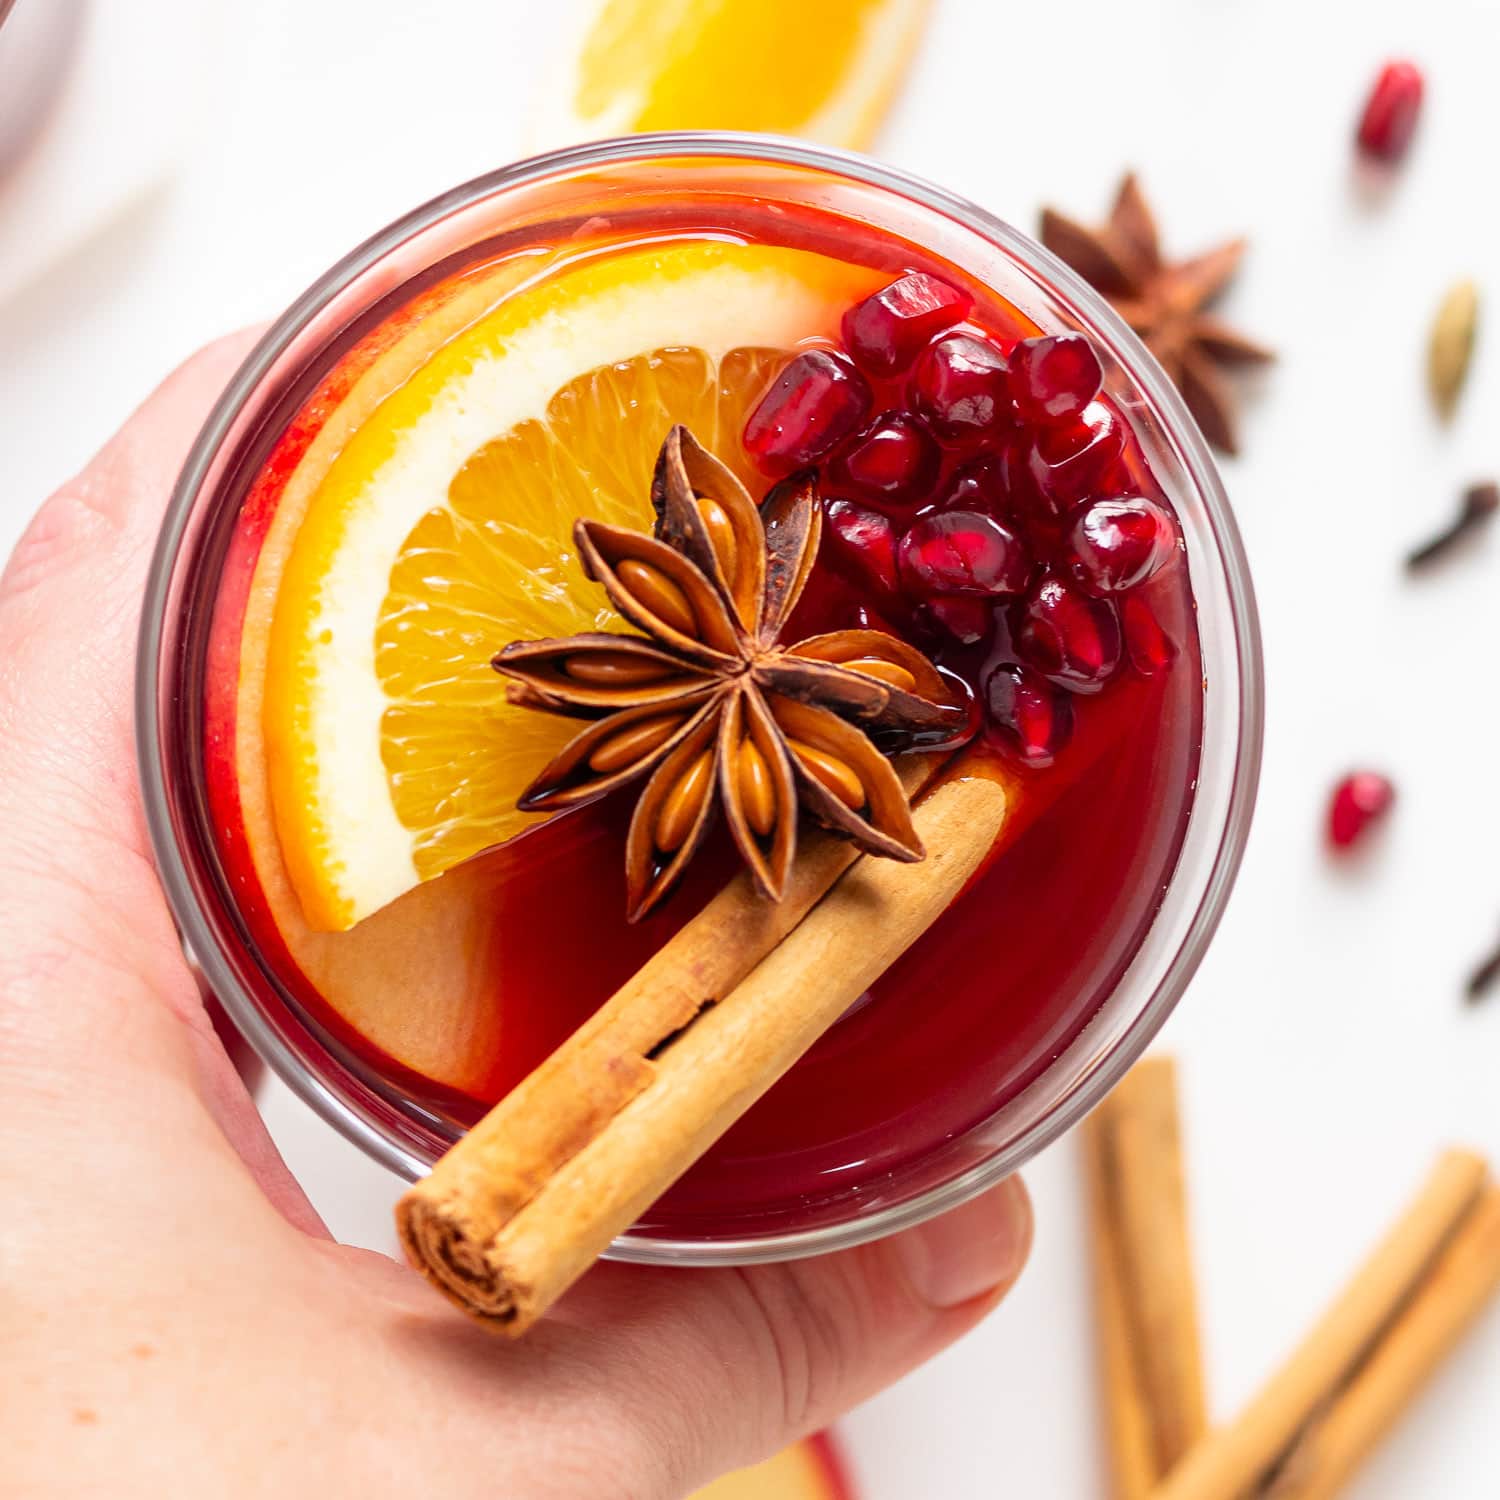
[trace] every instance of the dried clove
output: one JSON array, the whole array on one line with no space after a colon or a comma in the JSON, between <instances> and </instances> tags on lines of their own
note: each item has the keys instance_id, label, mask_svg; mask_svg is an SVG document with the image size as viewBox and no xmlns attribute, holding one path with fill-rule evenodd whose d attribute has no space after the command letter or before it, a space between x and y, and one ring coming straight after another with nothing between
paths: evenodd
<instances>
[{"instance_id":1,"label":"dried clove","mask_svg":"<svg viewBox=\"0 0 1500 1500\"><path fill-rule=\"evenodd\" d=\"M1500 509L1500 485L1493 481L1483 481L1469 486L1464 492L1459 513L1453 522L1408 555L1406 562L1408 569L1418 571L1447 554L1466 536L1480 527Z\"/></svg>"},{"instance_id":2,"label":"dried clove","mask_svg":"<svg viewBox=\"0 0 1500 1500\"><path fill-rule=\"evenodd\" d=\"M1471 1006L1481 1003L1500 979L1500 947L1498 947L1477 966L1471 974L1465 986L1465 1000Z\"/></svg>"}]
</instances>

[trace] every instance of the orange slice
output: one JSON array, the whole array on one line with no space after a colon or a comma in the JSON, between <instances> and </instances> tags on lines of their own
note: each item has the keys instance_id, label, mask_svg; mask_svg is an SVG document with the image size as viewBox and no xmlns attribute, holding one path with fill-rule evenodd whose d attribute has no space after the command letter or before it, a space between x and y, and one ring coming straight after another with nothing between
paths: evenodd
<instances>
[{"instance_id":1,"label":"orange slice","mask_svg":"<svg viewBox=\"0 0 1500 1500\"><path fill-rule=\"evenodd\" d=\"M723 129L791 134L859 150L868 146L914 52L930 0L703 0L596 0L573 38L554 86L547 90L535 134L547 144L641 131Z\"/></svg>"},{"instance_id":2,"label":"orange slice","mask_svg":"<svg viewBox=\"0 0 1500 1500\"><path fill-rule=\"evenodd\" d=\"M787 347L806 336L833 333L842 310L874 288L875 275L805 251L694 240L600 255L523 286L437 348L350 433L309 494L294 535L263 559L255 588L275 595L263 638L246 637L246 658L262 653L264 771L281 863L312 930L343 931L482 849L510 838L532 821L514 810L517 796L571 730L567 724L510 706L488 660L507 641L610 627L613 619L572 555L572 522L583 513L618 524L649 526L649 480L656 449L670 424L683 420L750 480L738 439L745 412Z\"/></svg>"}]
</instances>

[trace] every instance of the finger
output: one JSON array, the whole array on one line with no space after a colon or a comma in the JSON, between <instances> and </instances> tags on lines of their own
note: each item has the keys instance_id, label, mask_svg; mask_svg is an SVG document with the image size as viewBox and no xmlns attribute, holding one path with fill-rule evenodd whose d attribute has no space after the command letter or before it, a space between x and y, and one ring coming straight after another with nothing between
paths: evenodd
<instances>
[{"instance_id":1,"label":"finger","mask_svg":"<svg viewBox=\"0 0 1500 1500\"><path fill-rule=\"evenodd\" d=\"M87 1132L160 1129L151 1107L159 1089L188 1080L287 1216L311 1228L317 1220L286 1173L206 1015L157 883L142 822L135 778L132 714L136 628L149 557L171 489L193 439L256 336L249 331L219 341L176 371L86 468L46 503L24 535L0 578L0 885L7 893L0 914L0 1072L15 1106L65 1088L89 1101L89 1110L70 1112L69 1127Z\"/></svg>"},{"instance_id":2,"label":"finger","mask_svg":"<svg viewBox=\"0 0 1500 1500\"><path fill-rule=\"evenodd\" d=\"M559 1454L560 1473L611 1473L617 1494L643 1500L677 1498L714 1475L753 1462L825 1424L937 1353L977 1323L1007 1292L1023 1268L1032 1240L1031 1204L1019 1178L1013 1178L948 1214L880 1242L823 1257L756 1267L708 1271L659 1270L605 1264L591 1273L554 1316L516 1345L496 1349L492 1338L436 1313L402 1329L400 1359L470 1360L473 1383L466 1412L474 1434L453 1446L470 1457L490 1449L499 1475L506 1471L492 1422L495 1375L523 1389L540 1448Z\"/></svg>"},{"instance_id":3,"label":"finger","mask_svg":"<svg viewBox=\"0 0 1500 1500\"><path fill-rule=\"evenodd\" d=\"M48 815L85 821L145 853L133 777L132 711L136 630L150 552L178 471L208 412L255 339L250 331L215 342L172 374L89 465L46 503L23 535L0 578L0 779L0 799L22 800Z\"/></svg>"}]
</instances>

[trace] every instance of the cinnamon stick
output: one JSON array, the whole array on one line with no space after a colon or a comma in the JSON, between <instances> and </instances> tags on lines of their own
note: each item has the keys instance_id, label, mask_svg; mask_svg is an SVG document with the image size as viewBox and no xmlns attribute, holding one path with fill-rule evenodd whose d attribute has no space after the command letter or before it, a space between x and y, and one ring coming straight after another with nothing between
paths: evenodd
<instances>
[{"instance_id":1,"label":"cinnamon stick","mask_svg":"<svg viewBox=\"0 0 1500 1500\"><path fill-rule=\"evenodd\" d=\"M1106 1420L1110 1492L1115 1500L1146 1500L1162 1476L1157 1460L1151 1410L1136 1365L1117 1225L1107 1202L1105 1174L1099 1152L1086 1143L1085 1159L1090 1207L1095 1326L1099 1352L1100 1385Z\"/></svg>"},{"instance_id":2,"label":"cinnamon stick","mask_svg":"<svg viewBox=\"0 0 1500 1500\"><path fill-rule=\"evenodd\" d=\"M1331 1500L1392 1426L1451 1349L1500 1290L1500 1188L1490 1186L1460 1227L1397 1321L1320 1421L1301 1439L1266 1494L1284 1500Z\"/></svg>"},{"instance_id":3,"label":"cinnamon stick","mask_svg":"<svg viewBox=\"0 0 1500 1500\"><path fill-rule=\"evenodd\" d=\"M1467 1151L1451 1151L1442 1158L1415 1201L1291 1357L1235 1421L1204 1439L1187 1455L1155 1493L1155 1500L1237 1500L1244 1495L1303 1494L1295 1487L1277 1491L1276 1484L1296 1485L1296 1442L1392 1357L1398 1359L1398 1374L1376 1375L1381 1383L1366 1388L1351 1416L1329 1417L1338 1446L1326 1462L1351 1464L1376 1435L1371 1422L1412 1386L1424 1358L1442 1342L1438 1334L1460 1310L1472 1308L1484 1278L1470 1271L1464 1276L1465 1296L1411 1331L1399 1333L1401 1315L1421 1304L1451 1251L1470 1245L1459 1266L1469 1265L1469 1254L1482 1262L1494 1245L1487 1217L1475 1217L1493 1192L1484 1160ZM1481 1226L1480 1240L1470 1243L1463 1232L1471 1222Z\"/></svg>"},{"instance_id":4,"label":"cinnamon stick","mask_svg":"<svg viewBox=\"0 0 1500 1500\"><path fill-rule=\"evenodd\" d=\"M999 780L978 776L946 783L916 807L913 818L928 855L919 865L860 858L833 840L808 841L785 902L749 904L732 885L679 940L669 944L584 1027L445 1156L398 1204L396 1225L408 1257L446 1296L488 1326L519 1336L735 1120L739 1118L947 907L990 853L1006 820L1007 790Z\"/></svg>"},{"instance_id":5,"label":"cinnamon stick","mask_svg":"<svg viewBox=\"0 0 1500 1500\"><path fill-rule=\"evenodd\" d=\"M1135 1067L1085 1126L1084 1146L1090 1184L1096 1297L1114 1490L1117 1500L1143 1500L1205 1432L1207 1421L1193 1265L1189 1248L1175 1065L1169 1057L1152 1057Z\"/></svg>"},{"instance_id":6,"label":"cinnamon stick","mask_svg":"<svg viewBox=\"0 0 1500 1500\"><path fill-rule=\"evenodd\" d=\"M554 1171L587 1143L623 1106L655 1078L655 1053L737 983L792 930L860 854L849 841L811 830L803 838L782 901L762 899L749 872L742 869L719 893L568 1039L489 1112L436 1168L470 1204L469 1234L481 1242L494 1236ZM904 787L913 797L943 768L943 757L916 754L895 763Z\"/></svg>"}]
</instances>

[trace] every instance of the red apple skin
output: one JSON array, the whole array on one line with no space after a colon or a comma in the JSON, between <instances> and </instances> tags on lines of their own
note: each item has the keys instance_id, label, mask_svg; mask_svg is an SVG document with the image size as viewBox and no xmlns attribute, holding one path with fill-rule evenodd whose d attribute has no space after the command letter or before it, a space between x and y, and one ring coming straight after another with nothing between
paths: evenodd
<instances>
[{"instance_id":1,"label":"red apple skin","mask_svg":"<svg viewBox=\"0 0 1500 1500\"><path fill-rule=\"evenodd\" d=\"M848 1468L843 1458L840 1447L832 1431L824 1431L813 1435L805 1441L820 1466L829 1491L828 1500L858 1500Z\"/></svg>"}]
</instances>

